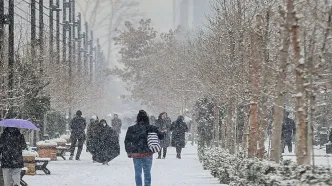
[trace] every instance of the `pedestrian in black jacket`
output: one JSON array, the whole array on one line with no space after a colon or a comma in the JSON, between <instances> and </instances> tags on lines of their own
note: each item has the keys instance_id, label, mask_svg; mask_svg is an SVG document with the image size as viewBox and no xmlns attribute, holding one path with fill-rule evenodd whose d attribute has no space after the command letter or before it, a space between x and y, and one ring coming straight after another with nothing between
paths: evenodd
<instances>
[{"instance_id":1,"label":"pedestrian in black jacket","mask_svg":"<svg viewBox=\"0 0 332 186\"><path fill-rule=\"evenodd\" d=\"M164 139L160 141L160 144L162 148L162 151L158 152L158 156L157 159L161 159L162 154L163 155L163 159L165 159L167 154L167 149L170 145L170 140L171 142L170 135L171 119L168 117L166 112L162 112L164 113L161 113L155 123L156 127L158 127L158 130L165 133L166 135Z\"/></svg>"},{"instance_id":2,"label":"pedestrian in black jacket","mask_svg":"<svg viewBox=\"0 0 332 186\"><path fill-rule=\"evenodd\" d=\"M76 112L76 117L72 119L72 120L70 123L71 134L70 138L71 142L70 153L70 160L72 160L74 155L76 144L78 141L78 147L76 155L76 160L80 160L80 156L82 151L84 142L86 138L85 133L86 124L86 120L82 117L82 113L80 110Z\"/></svg>"},{"instance_id":3,"label":"pedestrian in black jacket","mask_svg":"<svg viewBox=\"0 0 332 186\"><path fill-rule=\"evenodd\" d=\"M21 170L24 166L23 156L22 154L22 150L26 149L27 147L24 137L20 132L21 131L17 128L6 127L0 138L0 152L2 156L1 163L2 173L3 171L4 185L7 186L19 186L20 184L20 176Z\"/></svg>"},{"instance_id":4,"label":"pedestrian in black jacket","mask_svg":"<svg viewBox=\"0 0 332 186\"><path fill-rule=\"evenodd\" d=\"M188 132L188 128L185 122L184 121L184 117L180 115L176 121L172 123L170 130L172 131L172 146L175 147L176 147L177 156L175 156L179 159L181 159L181 154L182 148L184 148L186 144L185 137L185 132Z\"/></svg>"},{"instance_id":5,"label":"pedestrian in black jacket","mask_svg":"<svg viewBox=\"0 0 332 186\"><path fill-rule=\"evenodd\" d=\"M295 137L296 129L296 125L293 119L289 118L289 114L291 114L287 111L285 111L285 115L282 127L282 153L284 153L284 149L287 145L288 147L288 151L291 152L292 152L292 140L294 135Z\"/></svg>"},{"instance_id":6,"label":"pedestrian in black jacket","mask_svg":"<svg viewBox=\"0 0 332 186\"><path fill-rule=\"evenodd\" d=\"M151 170L152 164L153 154L149 148L147 140L148 136L148 133L157 133L159 140L163 139L165 134L159 131L158 128L149 124L149 118L144 110L140 110L137 116L136 124L128 128L124 142L126 151L129 157L133 158L133 160L135 171L135 176L136 186L142 186L142 169L144 173L144 186L151 186Z\"/></svg>"},{"instance_id":7,"label":"pedestrian in black jacket","mask_svg":"<svg viewBox=\"0 0 332 186\"><path fill-rule=\"evenodd\" d=\"M121 134L122 122L120 118L119 118L117 114L114 114L114 117L111 122L112 128L119 134Z\"/></svg>"}]
</instances>

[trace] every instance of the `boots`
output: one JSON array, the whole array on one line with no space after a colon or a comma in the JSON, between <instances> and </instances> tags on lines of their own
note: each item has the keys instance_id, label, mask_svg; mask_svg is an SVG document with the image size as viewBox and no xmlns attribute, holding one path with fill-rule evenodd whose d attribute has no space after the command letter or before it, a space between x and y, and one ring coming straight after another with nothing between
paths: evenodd
<instances>
[{"instance_id":1,"label":"boots","mask_svg":"<svg viewBox=\"0 0 332 186\"><path fill-rule=\"evenodd\" d=\"M181 159L181 154L179 152L176 157L177 159Z\"/></svg>"},{"instance_id":2,"label":"boots","mask_svg":"<svg viewBox=\"0 0 332 186\"><path fill-rule=\"evenodd\" d=\"M73 156L70 156L69 160L73 160Z\"/></svg>"}]
</instances>

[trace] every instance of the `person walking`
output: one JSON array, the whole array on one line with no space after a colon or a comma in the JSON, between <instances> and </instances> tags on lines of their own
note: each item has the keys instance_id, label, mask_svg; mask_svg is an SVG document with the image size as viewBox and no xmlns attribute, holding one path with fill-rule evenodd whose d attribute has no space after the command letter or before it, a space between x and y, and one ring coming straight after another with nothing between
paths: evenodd
<instances>
[{"instance_id":1,"label":"person walking","mask_svg":"<svg viewBox=\"0 0 332 186\"><path fill-rule=\"evenodd\" d=\"M70 123L71 134L70 138L71 142L70 153L70 160L73 160L74 153L75 151L76 143L78 143L77 145L78 147L76 155L76 160L80 160L80 156L82 151L84 142L86 138L85 133L86 124L86 120L82 117L82 113L79 109L76 113L76 117L72 119L72 120Z\"/></svg>"},{"instance_id":2,"label":"person walking","mask_svg":"<svg viewBox=\"0 0 332 186\"><path fill-rule=\"evenodd\" d=\"M166 112L162 112L164 113L161 113L156 121L156 126L160 131L165 133L166 135L164 139L160 141L160 144L162 148L162 150L158 152L158 156L157 159L161 159L161 155L163 155L163 159L165 159L167 154L167 149L170 145L170 135L171 119L168 117Z\"/></svg>"},{"instance_id":3,"label":"person walking","mask_svg":"<svg viewBox=\"0 0 332 186\"><path fill-rule=\"evenodd\" d=\"M107 124L106 120L102 119L96 128L96 134L95 139L96 137L95 151L93 159L95 161L103 164L104 165L108 165L108 163L119 155L120 153L119 137L118 133Z\"/></svg>"},{"instance_id":4,"label":"person walking","mask_svg":"<svg viewBox=\"0 0 332 186\"><path fill-rule=\"evenodd\" d=\"M114 114L114 117L111 122L112 128L119 134L121 134L122 122L120 118L119 118L117 114Z\"/></svg>"},{"instance_id":5,"label":"person walking","mask_svg":"<svg viewBox=\"0 0 332 186\"><path fill-rule=\"evenodd\" d=\"M285 115L282 127L282 153L284 153L284 150L286 146L288 147L288 151L291 152L292 152L292 144L293 136L295 136L296 131L296 127L295 123L293 119L289 118L289 114L291 114L287 111L285 111Z\"/></svg>"},{"instance_id":6,"label":"person walking","mask_svg":"<svg viewBox=\"0 0 332 186\"><path fill-rule=\"evenodd\" d=\"M156 124L156 120L155 116L150 116L150 125L151 125L155 126Z\"/></svg>"},{"instance_id":7,"label":"person walking","mask_svg":"<svg viewBox=\"0 0 332 186\"><path fill-rule=\"evenodd\" d=\"M21 170L24 166L23 156L22 154L22 150L26 149L27 147L24 137L20 132L21 131L17 128L7 127L4 131L0 137L0 152L2 156L1 161L1 166L3 174L4 184L4 186L20 186L20 180Z\"/></svg>"},{"instance_id":8,"label":"person walking","mask_svg":"<svg viewBox=\"0 0 332 186\"><path fill-rule=\"evenodd\" d=\"M184 121L184 117L183 116L179 116L176 121L172 123L170 130L172 131L172 146L175 147L176 147L176 154L177 152L176 158L181 159L181 154L182 148L184 148L186 144L185 137L185 133L188 132L188 127Z\"/></svg>"},{"instance_id":9,"label":"person walking","mask_svg":"<svg viewBox=\"0 0 332 186\"><path fill-rule=\"evenodd\" d=\"M91 152L93 148L93 130L96 125L99 121L98 117L97 116L93 116L90 118L90 122L87 128L87 133L86 146L87 146L86 150L87 152Z\"/></svg>"},{"instance_id":10,"label":"person walking","mask_svg":"<svg viewBox=\"0 0 332 186\"><path fill-rule=\"evenodd\" d=\"M125 138L124 145L125 143L125 149L127 153L129 158L133 158L134 167L135 171L135 178L136 186L143 186L142 179L142 169L144 173L144 186L151 186L151 171L153 159L153 152L149 149L148 142L148 133L156 133L161 141L164 138L165 134L157 129L158 128L149 124L149 118L144 110L140 110L137 116L136 123L134 126L130 126L127 131Z\"/></svg>"}]
</instances>

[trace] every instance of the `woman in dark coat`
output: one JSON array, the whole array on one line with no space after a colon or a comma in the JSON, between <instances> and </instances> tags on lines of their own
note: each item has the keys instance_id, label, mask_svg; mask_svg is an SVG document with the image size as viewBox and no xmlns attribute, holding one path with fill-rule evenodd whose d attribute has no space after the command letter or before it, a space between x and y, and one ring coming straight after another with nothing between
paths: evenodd
<instances>
[{"instance_id":1,"label":"woman in dark coat","mask_svg":"<svg viewBox=\"0 0 332 186\"><path fill-rule=\"evenodd\" d=\"M17 128L6 127L0 138L0 152L2 156L1 163L2 173L3 171L4 185L7 186L19 186L20 184L20 176L21 170L24 166L23 156L22 154L22 150L26 149L27 147L24 137L20 132L21 131Z\"/></svg>"},{"instance_id":2,"label":"woman in dark coat","mask_svg":"<svg viewBox=\"0 0 332 186\"><path fill-rule=\"evenodd\" d=\"M104 165L108 165L108 162L112 160L117 157L120 153L119 136L116 131L109 126L108 125L106 121L107 120L101 119L96 130L96 145L95 153L93 159L93 160L103 164Z\"/></svg>"},{"instance_id":3,"label":"woman in dark coat","mask_svg":"<svg viewBox=\"0 0 332 186\"><path fill-rule=\"evenodd\" d=\"M158 158L156 159L161 159L161 154L163 154L163 159L165 159L167 152L167 147L171 146L170 145L170 132L171 122L170 118L167 117L167 113L166 112L162 112L164 113L161 113L156 121L156 127L162 132L166 133L166 135L164 139L160 141L160 144L162 148L162 151L158 152Z\"/></svg>"},{"instance_id":4,"label":"woman in dark coat","mask_svg":"<svg viewBox=\"0 0 332 186\"><path fill-rule=\"evenodd\" d=\"M94 128L96 128L96 127L99 122L99 120L97 116L92 116L90 120L90 122L87 128L87 142L86 140L87 146L87 152L91 152L89 153L93 154L94 148L95 143L93 142L94 138L93 139L94 135Z\"/></svg>"},{"instance_id":5,"label":"woman in dark coat","mask_svg":"<svg viewBox=\"0 0 332 186\"><path fill-rule=\"evenodd\" d=\"M172 123L170 130L172 131L172 146L175 147L176 147L177 156L175 156L179 159L181 159L181 154L182 148L184 148L186 143L185 138L185 132L188 132L188 128L185 122L184 121L184 117L180 115L176 121Z\"/></svg>"}]
</instances>

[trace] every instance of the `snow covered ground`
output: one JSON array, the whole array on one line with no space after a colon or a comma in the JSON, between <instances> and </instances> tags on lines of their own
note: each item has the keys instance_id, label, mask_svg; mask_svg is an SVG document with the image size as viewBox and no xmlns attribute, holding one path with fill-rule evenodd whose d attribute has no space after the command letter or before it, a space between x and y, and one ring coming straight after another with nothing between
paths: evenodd
<instances>
[{"instance_id":1,"label":"snow covered ground","mask_svg":"<svg viewBox=\"0 0 332 186\"><path fill-rule=\"evenodd\" d=\"M326 154L326 150L325 146L322 146L322 148L319 148L319 146L314 146L314 154L315 165L326 166L332 168L332 154ZM288 147L286 146L284 150L283 157L284 160L288 160L289 159L295 162L296 162L296 160L295 151L296 147L293 142L292 151L292 153L288 152ZM267 150L268 148L268 141L266 141L265 146Z\"/></svg>"},{"instance_id":2,"label":"snow covered ground","mask_svg":"<svg viewBox=\"0 0 332 186\"><path fill-rule=\"evenodd\" d=\"M112 161L111 161L109 166L104 166L100 164L96 164L92 163L91 157L90 153L86 153L84 148L81 158L81 161L72 161L59 159L57 161L50 162L48 166L51 172L51 175L45 175L42 171L38 171L36 176L31 176L25 175L24 180L31 186L133 186L135 185L132 159L127 158L126 154L123 147L123 134L120 140L122 147L121 155ZM155 155L152 170L152 185L157 186L222 186L217 179L212 177L209 171L203 169L198 160L196 148L188 144L184 150L183 148L182 160L175 159L175 148L170 148L166 159L162 160L157 160ZM122 132L124 135L125 131Z\"/></svg>"},{"instance_id":3,"label":"snow covered ground","mask_svg":"<svg viewBox=\"0 0 332 186\"><path fill-rule=\"evenodd\" d=\"M326 150L325 147L324 147L320 149L319 146L315 146L314 149L314 155L315 165L317 165L326 166L331 168L332 166L332 155L330 154L326 154ZM285 151L285 153L283 153L283 160L290 159L295 162L296 162L296 157L294 152L295 146L294 144L293 147L293 152L291 153L288 152L288 148L286 146Z\"/></svg>"}]
</instances>

